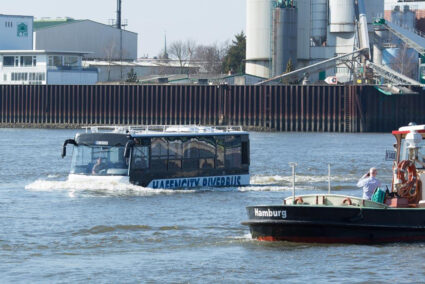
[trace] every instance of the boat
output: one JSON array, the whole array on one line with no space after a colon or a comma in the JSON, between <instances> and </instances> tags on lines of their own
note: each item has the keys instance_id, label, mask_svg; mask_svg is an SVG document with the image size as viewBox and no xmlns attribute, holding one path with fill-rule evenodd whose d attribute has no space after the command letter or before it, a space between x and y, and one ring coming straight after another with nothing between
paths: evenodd
<instances>
[{"instance_id":1,"label":"boat","mask_svg":"<svg viewBox=\"0 0 425 284\"><path fill-rule=\"evenodd\" d=\"M250 163L250 150L249 133L244 131L240 126L213 127L201 126L95 126L85 127L85 132L77 133L74 139L68 139L64 142L62 150L62 157L66 157L67 145L73 145L71 168L68 180L72 182L84 182L99 181L129 183L134 185L156 189L179 189L205 187L236 187L248 185L250 181L249 167Z\"/></svg>"},{"instance_id":2,"label":"boat","mask_svg":"<svg viewBox=\"0 0 425 284\"><path fill-rule=\"evenodd\" d=\"M247 207L248 220L241 223L244 225L249 226L252 238L262 241L282 241L316 243L341 243L364 244L396 242L406 242L425 241L425 201L422 196L425 179L425 125L417 125L412 123L407 126L392 132L396 139L394 154L393 176L391 188L386 192L384 202L377 202L347 195L323 194L293 195L283 200L283 204L275 205L251 206Z\"/></svg>"}]
</instances>

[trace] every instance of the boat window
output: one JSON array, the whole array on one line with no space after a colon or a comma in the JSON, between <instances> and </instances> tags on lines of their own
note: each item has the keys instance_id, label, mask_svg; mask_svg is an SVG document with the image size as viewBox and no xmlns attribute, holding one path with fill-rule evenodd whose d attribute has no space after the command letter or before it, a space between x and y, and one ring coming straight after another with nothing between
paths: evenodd
<instances>
[{"instance_id":1,"label":"boat window","mask_svg":"<svg viewBox=\"0 0 425 284\"><path fill-rule=\"evenodd\" d=\"M415 164L416 168L420 169L424 169L425 167L425 141L420 142L419 146L418 148L410 149L408 148L408 144L404 138L401 142L400 153L400 161L407 160L418 160L421 162L415 162Z\"/></svg>"},{"instance_id":2,"label":"boat window","mask_svg":"<svg viewBox=\"0 0 425 284\"><path fill-rule=\"evenodd\" d=\"M200 149L198 138L190 138L183 142L184 159L198 159L199 157L199 147Z\"/></svg>"},{"instance_id":3,"label":"boat window","mask_svg":"<svg viewBox=\"0 0 425 284\"><path fill-rule=\"evenodd\" d=\"M71 166L71 174L106 175L127 175L128 167L126 160L124 157L124 147L96 146L79 146L74 148Z\"/></svg>"},{"instance_id":4,"label":"boat window","mask_svg":"<svg viewBox=\"0 0 425 284\"><path fill-rule=\"evenodd\" d=\"M141 169L145 169L149 168L149 147L145 146L135 146L137 147L133 147L132 154L132 163L131 165L132 169L140 170Z\"/></svg>"},{"instance_id":5,"label":"boat window","mask_svg":"<svg viewBox=\"0 0 425 284\"><path fill-rule=\"evenodd\" d=\"M416 163L416 167L422 169L424 169L425 167L425 141L422 141L420 144L420 148L418 150L418 160L423 163Z\"/></svg>"},{"instance_id":6,"label":"boat window","mask_svg":"<svg viewBox=\"0 0 425 284\"><path fill-rule=\"evenodd\" d=\"M180 138L170 137L168 139L169 150L168 161L168 170L178 170L182 168L183 148L183 142Z\"/></svg>"},{"instance_id":7,"label":"boat window","mask_svg":"<svg viewBox=\"0 0 425 284\"><path fill-rule=\"evenodd\" d=\"M168 162L168 170L177 170L182 168L182 160L180 159L169 159Z\"/></svg>"},{"instance_id":8,"label":"boat window","mask_svg":"<svg viewBox=\"0 0 425 284\"><path fill-rule=\"evenodd\" d=\"M170 138L168 139L169 151L169 158L172 159L181 159L183 155L183 143L180 139L176 138Z\"/></svg>"},{"instance_id":9,"label":"boat window","mask_svg":"<svg viewBox=\"0 0 425 284\"><path fill-rule=\"evenodd\" d=\"M240 168L241 166L241 137L239 136L226 136L225 140L226 144L225 153L225 164L226 168Z\"/></svg>"},{"instance_id":10,"label":"boat window","mask_svg":"<svg viewBox=\"0 0 425 284\"><path fill-rule=\"evenodd\" d=\"M216 153L216 148L215 141L213 137L201 137L199 140L199 156L202 158L214 158Z\"/></svg>"},{"instance_id":11,"label":"boat window","mask_svg":"<svg viewBox=\"0 0 425 284\"><path fill-rule=\"evenodd\" d=\"M168 143L166 139L164 138L152 138L151 145L152 153L151 151L152 156L167 156L168 154Z\"/></svg>"},{"instance_id":12,"label":"boat window","mask_svg":"<svg viewBox=\"0 0 425 284\"><path fill-rule=\"evenodd\" d=\"M249 164L249 143L248 141L244 141L243 143L242 141L242 164L246 165Z\"/></svg>"},{"instance_id":13,"label":"boat window","mask_svg":"<svg viewBox=\"0 0 425 284\"><path fill-rule=\"evenodd\" d=\"M216 140L217 155L216 156L216 168L224 168L224 164L225 160L224 158L225 154L225 142L224 137L217 137Z\"/></svg>"},{"instance_id":14,"label":"boat window","mask_svg":"<svg viewBox=\"0 0 425 284\"><path fill-rule=\"evenodd\" d=\"M214 167L214 158L201 158L199 161L199 168L202 169L213 169Z\"/></svg>"},{"instance_id":15,"label":"boat window","mask_svg":"<svg viewBox=\"0 0 425 284\"><path fill-rule=\"evenodd\" d=\"M151 143L151 169L154 171L166 171L167 169L168 153L168 141L164 138L152 138Z\"/></svg>"}]
</instances>

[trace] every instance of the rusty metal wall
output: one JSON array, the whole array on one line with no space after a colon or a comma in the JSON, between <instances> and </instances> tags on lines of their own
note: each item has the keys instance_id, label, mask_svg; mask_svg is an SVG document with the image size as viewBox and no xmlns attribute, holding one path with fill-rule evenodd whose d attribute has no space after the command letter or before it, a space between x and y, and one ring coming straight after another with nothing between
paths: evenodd
<instances>
[{"instance_id":1,"label":"rusty metal wall","mask_svg":"<svg viewBox=\"0 0 425 284\"><path fill-rule=\"evenodd\" d=\"M160 85L97 85L87 86L55 85L43 86L3 85L0 88L0 124L6 126L47 126L56 127L88 125L192 124L213 125L241 125L248 129L279 131L340 132L385 131L391 130L410 121L425 122L421 107L424 103L423 95L395 96L385 96L372 87L344 86L226 86Z\"/></svg>"}]
</instances>

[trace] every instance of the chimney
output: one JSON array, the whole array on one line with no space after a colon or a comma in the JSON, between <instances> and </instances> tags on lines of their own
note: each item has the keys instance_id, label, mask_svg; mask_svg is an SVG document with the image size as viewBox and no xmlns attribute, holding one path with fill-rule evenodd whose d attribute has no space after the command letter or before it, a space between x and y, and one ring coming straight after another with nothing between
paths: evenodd
<instances>
[{"instance_id":1,"label":"chimney","mask_svg":"<svg viewBox=\"0 0 425 284\"><path fill-rule=\"evenodd\" d=\"M122 28L121 19L121 0L117 0L117 15L116 24L116 28L120 29Z\"/></svg>"}]
</instances>

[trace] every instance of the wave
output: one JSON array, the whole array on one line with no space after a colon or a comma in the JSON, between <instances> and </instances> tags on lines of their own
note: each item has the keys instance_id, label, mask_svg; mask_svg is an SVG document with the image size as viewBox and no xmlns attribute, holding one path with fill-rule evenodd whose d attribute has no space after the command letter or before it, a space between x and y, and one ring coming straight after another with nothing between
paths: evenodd
<instances>
[{"instance_id":1,"label":"wave","mask_svg":"<svg viewBox=\"0 0 425 284\"><path fill-rule=\"evenodd\" d=\"M144 231L153 229L149 226L145 225L124 225L108 226L100 225L87 229L80 230L77 232L73 233L73 235L93 235L107 233L117 231Z\"/></svg>"},{"instance_id":2,"label":"wave","mask_svg":"<svg viewBox=\"0 0 425 284\"><path fill-rule=\"evenodd\" d=\"M251 177L251 181L250 179L251 184L292 184L293 178L292 176L287 176L273 175L269 176L265 175L255 175ZM295 176L296 183L319 183L328 182L328 176L314 175L304 175L300 174ZM341 175L331 176L331 182L357 182L357 176L346 175L340 176Z\"/></svg>"},{"instance_id":3,"label":"wave","mask_svg":"<svg viewBox=\"0 0 425 284\"><path fill-rule=\"evenodd\" d=\"M76 194L90 193L98 195L104 195L108 196L121 195L148 196L164 194L189 193L211 191L220 191L224 192L233 191L247 192L248 191L271 192L292 190L292 176L272 175L252 175L250 181L250 185L245 187L211 188L211 187L196 189L182 189L178 190L168 189L157 189L147 188L123 182L113 181L102 181L100 180L88 182L80 182L65 180L53 180L54 176L48 176L47 179L39 179L25 186L25 190L38 192L67 191L70 197L75 197ZM327 190L328 176L301 175L296 175L296 190ZM331 181L333 190L351 189L355 187L356 178L349 176L332 176Z\"/></svg>"},{"instance_id":4,"label":"wave","mask_svg":"<svg viewBox=\"0 0 425 284\"><path fill-rule=\"evenodd\" d=\"M62 181L45 180L41 179L25 186L25 189L29 191L41 192L64 191L68 191L70 197L75 197L76 194L81 193L90 193L104 195L108 196L121 195L148 196L163 194L188 193L195 191L193 190L177 190L157 189L147 188L126 183L114 182L106 182L98 181L87 183L88 182Z\"/></svg>"}]
</instances>

